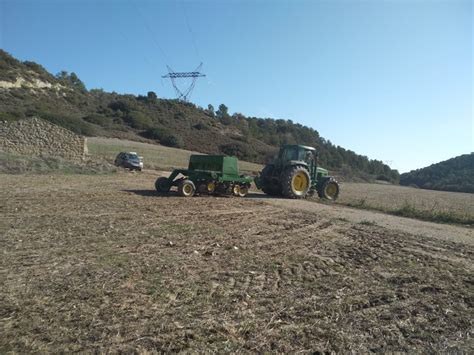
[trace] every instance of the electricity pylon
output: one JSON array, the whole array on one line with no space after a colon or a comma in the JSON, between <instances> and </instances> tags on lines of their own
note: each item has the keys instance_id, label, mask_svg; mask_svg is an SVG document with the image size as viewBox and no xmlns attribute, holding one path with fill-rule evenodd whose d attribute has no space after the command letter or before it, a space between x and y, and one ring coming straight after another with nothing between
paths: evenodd
<instances>
[{"instance_id":1,"label":"electricity pylon","mask_svg":"<svg viewBox=\"0 0 474 355\"><path fill-rule=\"evenodd\" d=\"M187 102L196 84L197 78L201 77L205 77L206 75L200 72L203 64L202 62L194 71L190 72L175 72L172 68L167 65L168 71L167 75L162 76L162 78L169 78L171 81L176 93L178 100L182 100ZM183 91L178 87L177 82L176 84L177 79L186 79L191 78L191 82L187 89Z\"/></svg>"}]
</instances>

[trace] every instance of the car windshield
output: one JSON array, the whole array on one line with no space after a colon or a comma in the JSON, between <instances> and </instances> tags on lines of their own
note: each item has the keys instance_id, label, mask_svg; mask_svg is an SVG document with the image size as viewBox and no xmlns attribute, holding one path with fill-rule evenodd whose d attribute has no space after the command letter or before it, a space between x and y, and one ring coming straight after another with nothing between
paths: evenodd
<instances>
[{"instance_id":1,"label":"car windshield","mask_svg":"<svg viewBox=\"0 0 474 355\"><path fill-rule=\"evenodd\" d=\"M139 161L139 159L138 155L134 154L127 154L126 157L126 159L135 161Z\"/></svg>"}]
</instances>

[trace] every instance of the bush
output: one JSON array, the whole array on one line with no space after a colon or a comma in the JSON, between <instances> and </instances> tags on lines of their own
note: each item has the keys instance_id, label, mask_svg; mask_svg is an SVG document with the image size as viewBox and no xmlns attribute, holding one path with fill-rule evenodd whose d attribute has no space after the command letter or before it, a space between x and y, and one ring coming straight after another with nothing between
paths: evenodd
<instances>
[{"instance_id":1,"label":"bush","mask_svg":"<svg viewBox=\"0 0 474 355\"><path fill-rule=\"evenodd\" d=\"M220 122L224 125L230 125L235 121L230 117L232 116L224 115L226 116L219 117Z\"/></svg>"},{"instance_id":2,"label":"bush","mask_svg":"<svg viewBox=\"0 0 474 355\"><path fill-rule=\"evenodd\" d=\"M12 121L16 121L25 117L20 113L18 112L0 112L0 122L5 121L9 122Z\"/></svg>"},{"instance_id":3,"label":"bush","mask_svg":"<svg viewBox=\"0 0 474 355\"><path fill-rule=\"evenodd\" d=\"M256 154L254 150L249 147L249 146L239 142L235 142L226 144L220 146L220 150L223 154L231 156L235 156L239 158L240 159L254 159Z\"/></svg>"},{"instance_id":4,"label":"bush","mask_svg":"<svg viewBox=\"0 0 474 355\"><path fill-rule=\"evenodd\" d=\"M178 136L173 134L169 131L163 128L151 128L144 132L142 135L146 138L157 140L163 145L171 147L182 147L183 143L182 138Z\"/></svg>"},{"instance_id":5,"label":"bush","mask_svg":"<svg viewBox=\"0 0 474 355\"><path fill-rule=\"evenodd\" d=\"M209 126L203 123L198 123L193 126L194 129L201 130L209 130Z\"/></svg>"},{"instance_id":6,"label":"bush","mask_svg":"<svg viewBox=\"0 0 474 355\"><path fill-rule=\"evenodd\" d=\"M114 111L129 112L131 111L131 109L130 105L126 102L122 100L117 100L119 101L115 101L109 104L108 107Z\"/></svg>"},{"instance_id":7,"label":"bush","mask_svg":"<svg viewBox=\"0 0 474 355\"><path fill-rule=\"evenodd\" d=\"M391 181L390 178L384 175L378 175L376 178L376 180L384 181L389 182Z\"/></svg>"},{"instance_id":8,"label":"bush","mask_svg":"<svg viewBox=\"0 0 474 355\"><path fill-rule=\"evenodd\" d=\"M153 123L150 117L141 112L137 111L132 111L127 115L125 119L133 128L140 129L148 129L152 127Z\"/></svg>"},{"instance_id":9,"label":"bush","mask_svg":"<svg viewBox=\"0 0 474 355\"><path fill-rule=\"evenodd\" d=\"M141 134L143 137L154 140L160 140L161 138L169 133L168 131L162 128L150 128Z\"/></svg>"},{"instance_id":10,"label":"bush","mask_svg":"<svg viewBox=\"0 0 474 355\"><path fill-rule=\"evenodd\" d=\"M38 116L52 123L70 130L78 134L88 136L96 136L96 128L91 124L82 120L81 118L77 118L70 116L63 115L46 112L39 112Z\"/></svg>"},{"instance_id":11,"label":"bush","mask_svg":"<svg viewBox=\"0 0 474 355\"><path fill-rule=\"evenodd\" d=\"M160 141L161 144L166 146L173 147L182 147L183 145L182 139L180 137L173 135L166 135L168 136L164 136Z\"/></svg>"},{"instance_id":12,"label":"bush","mask_svg":"<svg viewBox=\"0 0 474 355\"><path fill-rule=\"evenodd\" d=\"M113 124L114 123L112 118L97 114L93 114L87 116L83 118L83 120L106 128L110 128Z\"/></svg>"}]
</instances>

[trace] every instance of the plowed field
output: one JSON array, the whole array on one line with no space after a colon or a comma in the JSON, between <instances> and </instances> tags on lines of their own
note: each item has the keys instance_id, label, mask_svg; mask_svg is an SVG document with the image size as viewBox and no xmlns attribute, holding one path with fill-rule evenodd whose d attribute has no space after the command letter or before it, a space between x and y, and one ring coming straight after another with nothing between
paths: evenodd
<instances>
[{"instance_id":1,"label":"plowed field","mask_svg":"<svg viewBox=\"0 0 474 355\"><path fill-rule=\"evenodd\" d=\"M466 227L429 223L335 205L267 198L255 193L245 198L157 196L153 190L154 174L120 174L97 176L61 175L0 176L0 286L0 352L145 351L213 351L217 352L412 351L419 352L474 351L472 336L474 313L474 230Z\"/></svg>"}]
</instances>

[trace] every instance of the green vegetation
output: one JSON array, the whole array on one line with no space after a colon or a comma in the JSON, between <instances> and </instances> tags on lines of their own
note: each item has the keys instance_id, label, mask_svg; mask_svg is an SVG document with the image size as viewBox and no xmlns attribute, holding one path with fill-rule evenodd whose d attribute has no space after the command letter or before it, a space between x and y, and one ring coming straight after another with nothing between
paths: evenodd
<instances>
[{"instance_id":1,"label":"green vegetation","mask_svg":"<svg viewBox=\"0 0 474 355\"><path fill-rule=\"evenodd\" d=\"M211 104L205 109L192 104L175 100L160 99L154 92L150 91L145 95L121 95L114 92L108 93L100 89L88 90L76 74L63 71L54 77L38 64L31 62L20 62L5 52L0 50L0 78L14 83L19 76L32 83L37 79L56 85L60 85L60 89L51 89L35 90L25 87L0 90L1 118L7 120L15 120L34 115L39 116L81 134L92 136L116 137L137 140L150 139L160 144L204 153L236 155L240 159L261 163L267 162L277 151L280 145L297 143L314 146L318 149L320 164L332 170L336 170L340 175L368 180L376 178L398 183L399 173L380 161L373 160L333 144L319 135L318 131L289 120L251 117L239 113L229 114L229 108L224 104L219 104L217 111Z\"/></svg>"},{"instance_id":2,"label":"green vegetation","mask_svg":"<svg viewBox=\"0 0 474 355\"><path fill-rule=\"evenodd\" d=\"M84 84L77 76L73 71L73 73L69 73L66 71L62 71L56 75L56 78L62 85L67 86L73 89L75 89L81 92L87 92L86 88Z\"/></svg>"},{"instance_id":3,"label":"green vegetation","mask_svg":"<svg viewBox=\"0 0 474 355\"><path fill-rule=\"evenodd\" d=\"M142 133L142 135L147 138L159 141L163 145L171 147L182 147L183 143L179 136L174 135L170 133L167 129L161 128L151 128Z\"/></svg>"},{"instance_id":4,"label":"green vegetation","mask_svg":"<svg viewBox=\"0 0 474 355\"><path fill-rule=\"evenodd\" d=\"M408 173L405 173L400 176L400 184L403 185L417 187L425 189L440 190L458 192L465 192L474 193L474 153L459 156L421 169L414 170Z\"/></svg>"}]
</instances>

